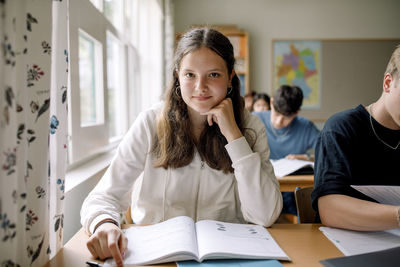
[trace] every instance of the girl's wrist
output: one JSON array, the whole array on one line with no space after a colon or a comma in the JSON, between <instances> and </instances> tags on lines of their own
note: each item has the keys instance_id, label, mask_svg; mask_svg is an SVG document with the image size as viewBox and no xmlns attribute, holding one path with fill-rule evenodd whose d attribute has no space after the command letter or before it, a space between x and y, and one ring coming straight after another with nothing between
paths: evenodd
<instances>
[{"instance_id":1,"label":"girl's wrist","mask_svg":"<svg viewBox=\"0 0 400 267\"><path fill-rule=\"evenodd\" d=\"M98 228L102 225L106 223L111 223L117 226L118 227L119 227L118 223L115 221L111 219L106 219L100 222L95 226L92 234L94 234Z\"/></svg>"},{"instance_id":2,"label":"girl's wrist","mask_svg":"<svg viewBox=\"0 0 400 267\"><path fill-rule=\"evenodd\" d=\"M243 135L239 129L237 127L237 129L231 132L225 136L227 140L228 144L229 143L233 141L242 137Z\"/></svg>"}]
</instances>

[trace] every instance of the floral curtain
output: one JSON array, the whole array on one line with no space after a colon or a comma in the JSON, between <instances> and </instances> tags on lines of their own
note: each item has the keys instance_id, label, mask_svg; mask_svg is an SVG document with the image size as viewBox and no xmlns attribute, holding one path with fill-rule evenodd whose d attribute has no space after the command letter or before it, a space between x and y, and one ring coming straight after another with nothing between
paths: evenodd
<instances>
[{"instance_id":1,"label":"floral curtain","mask_svg":"<svg viewBox=\"0 0 400 267\"><path fill-rule=\"evenodd\" d=\"M172 0L164 0L164 57L165 61L164 66L164 71L166 79L163 84L170 84L171 80L170 73L174 66L173 65L174 50L175 34L174 23L173 19L174 15L174 5Z\"/></svg>"},{"instance_id":2,"label":"floral curtain","mask_svg":"<svg viewBox=\"0 0 400 267\"><path fill-rule=\"evenodd\" d=\"M66 165L67 121L68 28L67 11L68 0L0 0L0 40L1 44L0 59L0 224L0 266L42 266L54 255L62 245L64 184Z\"/></svg>"}]
</instances>

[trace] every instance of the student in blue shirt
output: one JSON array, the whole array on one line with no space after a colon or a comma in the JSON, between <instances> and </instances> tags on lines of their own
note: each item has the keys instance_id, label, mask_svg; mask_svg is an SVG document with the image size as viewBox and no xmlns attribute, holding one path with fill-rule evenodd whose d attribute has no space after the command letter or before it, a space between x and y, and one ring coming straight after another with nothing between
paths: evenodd
<instances>
[{"instance_id":1,"label":"student in blue shirt","mask_svg":"<svg viewBox=\"0 0 400 267\"><path fill-rule=\"evenodd\" d=\"M270 151L270 159L275 160L283 158L306 160L313 161L313 157L306 153L307 151L314 148L320 132L311 121L298 115L303 101L303 94L301 89L297 86L281 85L271 99L271 111L253 112L265 125ZM283 195L283 208L282 213L297 214L294 196L294 194L286 191Z\"/></svg>"}]
</instances>

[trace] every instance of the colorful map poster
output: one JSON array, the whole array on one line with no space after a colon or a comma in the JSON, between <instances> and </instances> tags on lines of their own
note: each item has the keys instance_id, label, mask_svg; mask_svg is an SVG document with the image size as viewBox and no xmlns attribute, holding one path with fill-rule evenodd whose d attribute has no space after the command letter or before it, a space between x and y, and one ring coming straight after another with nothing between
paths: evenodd
<instances>
[{"instance_id":1,"label":"colorful map poster","mask_svg":"<svg viewBox=\"0 0 400 267\"><path fill-rule=\"evenodd\" d=\"M320 91L321 80L321 41L273 41L273 56L274 63L273 68L274 76L274 91L281 85L286 84L299 86L303 90L304 98L302 108L320 108L321 90Z\"/></svg>"}]
</instances>

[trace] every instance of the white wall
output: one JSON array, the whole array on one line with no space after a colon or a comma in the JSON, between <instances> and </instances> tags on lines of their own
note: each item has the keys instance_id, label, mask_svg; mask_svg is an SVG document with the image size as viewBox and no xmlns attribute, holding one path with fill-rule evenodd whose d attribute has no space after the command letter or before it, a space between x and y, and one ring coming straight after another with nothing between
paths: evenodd
<instances>
[{"instance_id":1,"label":"white wall","mask_svg":"<svg viewBox=\"0 0 400 267\"><path fill-rule=\"evenodd\" d=\"M184 32L190 25L199 24L233 24L249 32L250 62L250 86L254 91L272 93L271 82L272 73L271 66L271 44L273 39L373 39L400 38L400 1L396 0L245 0L174 0L175 32ZM363 95L367 97L365 101L373 100L381 92L379 87L377 91L369 92L363 91ZM355 98L341 99L336 101L349 101L346 106L353 106L359 104ZM311 117L315 114L305 113Z\"/></svg>"},{"instance_id":2,"label":"white wall","mask_svg":"<svg viewBox=\"0 0 400 267\"><path fill-rule=\"evenodd\" d=\"M104 168L97 173L77 186L69 190L65 194L65 198L64 221L64 227L63 240L64 244L69 241L72 237L82 226L80 222L80 210L84 200L92 189L94 188L106 170Z\"/></svg>"}]
</instances>

